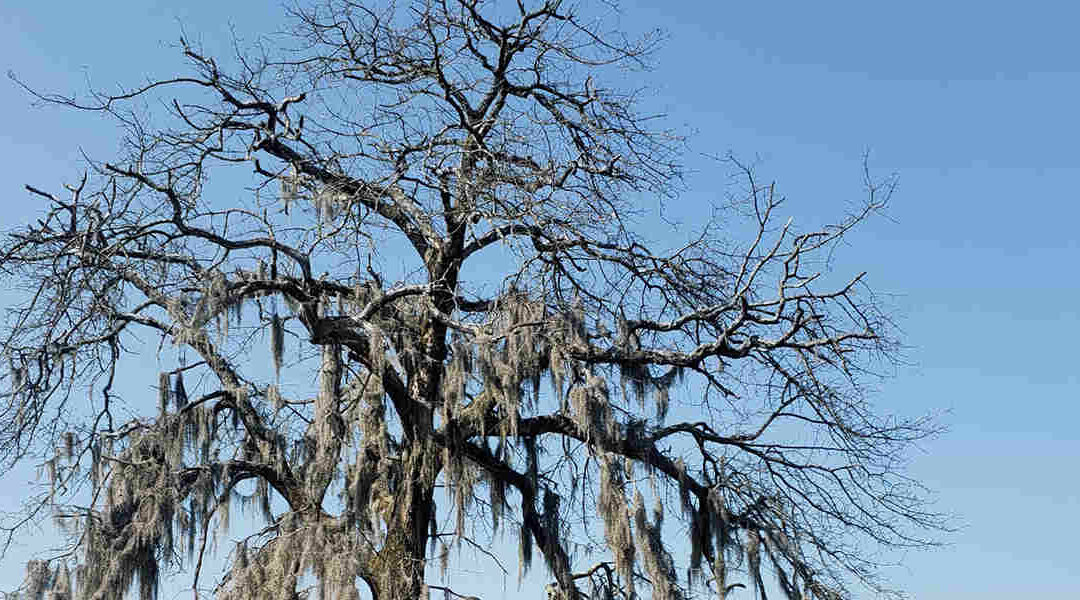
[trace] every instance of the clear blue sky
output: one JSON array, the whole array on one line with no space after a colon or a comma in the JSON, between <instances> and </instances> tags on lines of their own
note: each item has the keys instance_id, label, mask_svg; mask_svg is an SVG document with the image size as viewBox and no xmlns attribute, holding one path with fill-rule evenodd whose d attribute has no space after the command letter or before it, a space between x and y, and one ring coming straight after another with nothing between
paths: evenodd
<instances>
[{"instance_id":1,"label":"clear blue sky","mask_svg":"<svg viewBox=\"0 0 1080 600\"><path fill-rule=\"evenodd\" d=\"M865 226L838 259L837 270L868 271L875 290L893 297L914 365L899 371L877 397L883 409L905 413L940 412L951 430L913 457L912 474L938 491L939 508L958 514L963 527L947 549L907 556L893 578L920 600L1002 600L1021 596L1074 597L1080 592L1076 542L1080 537L1080 411L1077 369L1080 293L1078 183L1080 179L1080 38L1074 30L1080 16L1072 3L905 2L689 2L640 0L623 3L622 27L632 32L660 26L670 36L646 81L655 88L654 106L669 113L671 124L694 130L694 151L719 155L729 151L758 162L762 175L776 179L794 217L809 225L839 214L861 193L860 158L868 147L875 171L899 173L901 183L888 215ZM263 2L148 1L62 4L10 1L0 8L0 63L41 89L81 93L87 76L99 87L170 73L181 61L170 44L183 28L210 47L227 48L230 23L243 38L278 28L280 12ZM106 158L116 146L115 130L93 115L31 108L29 99L12 83L0 82L0 218L9 223L27 220L38 205L22 184L55 189L80 174L79 148ZM690 155L692 190L672 208L690 216L699 203L724 191L714 164ZM0 580L20 573L14 557L0 564ZM19 482L8 476L1 487L9 494Z\"/></svg>"}]
</instances>

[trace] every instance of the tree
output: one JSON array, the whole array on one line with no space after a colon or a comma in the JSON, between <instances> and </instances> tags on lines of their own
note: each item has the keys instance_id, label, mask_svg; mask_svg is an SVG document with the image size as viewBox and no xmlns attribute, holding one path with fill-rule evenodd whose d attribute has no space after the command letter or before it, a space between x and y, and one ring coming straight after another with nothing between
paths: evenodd
<instances>
[{"instance_id":1,"label":"tree","mask_svg":"<svg viewBox=\"0 0 1080 600\"><path fill-rule=\"evenodd\" d=\"M230 550L227 574L212 588L219 598L293 598L313 592L356 599L361 587L378 600L427 597L426 568L459 544L482 546L502 529L518 539L523 570L538 549L559 598L762 594L769 571L788 598L845 598L856 580L883 591L873 549L924 545L941 520L925 510L920 487L899 468L909 444L933 432L929 422L877 415L865 391L899 347L862 274L829 288L819 268L847 231L884 205L892 183L868 180L866 204L836 225L806 232L773 221L781 197L735 160L744 196L671 249L645 238L641 198L670 199L680 190L679 139L640 110L636 94L604 86L613 68L645 66L656 39L605 35L559 0L499 5L473 0L422 0L386 7L333 0L291 10L293 30L279 52L256 46L228 66L181 38L189 72L90 100L35 94L45 101L114 115L127 131L124 152L60 194L27 185L47 206L41 220L5 238L0 270L32 291L10 314L3 349L9 361L0 447L7 465L37 457L47 466L47 491L7 526L8 542L38 515L51 513L70 535L67 552L30 564L27 593L117 599L137 584L142 599L153 598L162 572L187 567L196 591L208 542L237 506L257 506L266 524ZM122 362L146 337L170 367L157 378L157 402L116 393ZM745 215L752 234L742 242L719 219ZM166 98L164 114L142 114L137 101Z\"/></svg>"}]
</instances>

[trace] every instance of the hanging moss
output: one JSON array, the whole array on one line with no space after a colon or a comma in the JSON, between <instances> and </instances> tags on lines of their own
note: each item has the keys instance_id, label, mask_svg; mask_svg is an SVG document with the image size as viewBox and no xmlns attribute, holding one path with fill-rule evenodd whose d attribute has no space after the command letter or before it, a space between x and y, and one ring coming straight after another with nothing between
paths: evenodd
<instances>
[{"instance_id":1,"label":"hanging moss","mask_svg":"<svg viewBox=\"0 0 1080 600\"><path fill-rule=\"evenodd\" d=\"M169 373L163 372L159 374L158 388L157 386L158 396L159 419L164 419L167 411L170 399L170 387Z\"/></svg>"},{"instance_id":2,"label":"hanging moss","mask_svg":"<svg viewBox=\"0 0 1080 600\"><path fill-rule=\"evenodd\" d=\"M519 583L531 568L532 560L533 541L531 532L524 523L522 524L518 535L519 547L519 578Z\"/></svg>"},{"instance_id":3,"label":"hanging moss","mask_svg":"<svg viewBox=\"0 0 1080 600\"><path fill-rule=\"evenodd\" d=\"M284 328L281 318L275 313L271 319L270 346L270 352L272 357L274 369L276 374L280 375L283 360L284 344Z\"/></svg>"},{"instance_id":4,"label":"hanging moss","mask_svg":"<svg viewBox=\"0 0 1080 600\"><path fill-rule=\"evenodd\" d=\"M188 398L183 377L183 372L179 371L176 375L174 383L173 394L173 398L175 403L175 407L177 411L183 410L186 406L188 402Z\"/></svg>"}]
</instances>

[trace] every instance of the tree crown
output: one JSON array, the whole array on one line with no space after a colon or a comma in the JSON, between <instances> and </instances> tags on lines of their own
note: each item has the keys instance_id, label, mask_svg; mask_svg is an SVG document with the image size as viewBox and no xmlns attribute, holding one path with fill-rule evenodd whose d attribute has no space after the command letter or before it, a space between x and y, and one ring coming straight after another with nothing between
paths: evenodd
<instances>
[{"instance_id":1,"label":"tree crown","mask_svg":"<svg viewBox=\"0 0 1080 600\"><path fill-rule=\"evenodd\" d=\"M9 362L0 449L7 464L38 456L48 465L48 493L28 503L28 515L51 511L71 535L67 551L29 565L26 592L118 599L133 585L152 599L163 571L188 568L193 588L229 598L358 596L360 579L373 598L417 598L432 588L463 595L429 580L428 561L445 563L454 545L483 546L502 528L517 537L523 570L537 548L561 598L673 598L766 589L762 572L772 571L787 597L832 599L848 595L852 578L883 591L869 545L918 546L941 521L923 507L921 489L900 470L904 449L933 430L927 421L878 416L865 396L876 367L896 355L894 332L861 274L831 287L819 267L847 231L885 204L893 183L868 181L862 208L833 226L802 232L775 219L781 196L735 159L740 195L728 211L714 206L694 235L669 248L647 238L642 198L673 198L680 189L679 136L656 128L634 93L604 85L611 68L643 66L655 40L602 35L564 2L419 1L384 7L338 0L292 9L292 37L280 52L257 47L229 67L181 39L190 71L115 94L95 93L91 103L40 93L49 102L110 113L126 127L125 153L61 195L27 185L48 206L39 222L9 234L0 253L0 271L31 285L27 301L11 309L2 349ZM157 378L157 406L117 394L118 365L148 335L168 366ZM199 584L208 540L228 530L232 508L256 505L265 526L240 538L221 581ZM131 109L133 99L168 97L164 126ZM751 237L735 240L719 217L745 215ZM26 519L7 524L9 543Z\"/></svg>"}]
</instances>

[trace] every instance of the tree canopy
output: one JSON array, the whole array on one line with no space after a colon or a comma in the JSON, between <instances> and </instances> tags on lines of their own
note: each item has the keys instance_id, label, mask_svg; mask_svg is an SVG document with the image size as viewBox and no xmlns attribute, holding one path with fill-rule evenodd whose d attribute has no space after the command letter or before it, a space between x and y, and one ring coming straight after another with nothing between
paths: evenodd
<instances>
[{"instance_id":1,"label":"tree canopy","mask_svg":"<svg viewBox=\"0 0 1080 600\"><path fill-rule=\"evenodd\" d=\"M780 194L737 160L717 165L724 188L691 235L669 244L652 240L651 206L676 200L682 188L681 141L612 74L646 67L657 39L626 37L563 1L416 0L389 4L332 0L290 9L291 31L225 58L180 39L188 70L129 89L79 99L33 91L48 102L112 115L126 132L123 151L63 190L32 181L26 190L45 204L39 221L9 233L0 246L0 272L29 291L6 315L0 449L5 466L36 459L46 466L46 490L4 523L8 544L38 517L50 514L68 535L66 549L30 563L23 591L29 598L154 598L162 574L185 571L197 597L410 599L476 593L438 585L438 568L458 545L482 549L503 533L517 541L521 570L539 553L558 598L766 597L770 572L786 598L843 599L862 583L880 592L878 550L923 545L941 523L902 468L905 450L934 429L929 421L888 416L871 404L868 391L899 351L894 329L861 273L838 283L822 270L838 241L887 201L893 182L867 179L865 203L832 226L809 230L777 220ZM200 579L205 554L237 508L255 507L263 522L226 549L229 565L220 581ZM125 357L151 347L166 368L143 388L156 390L156 400L117 393Z\"/></svg>"}]
</instances>

